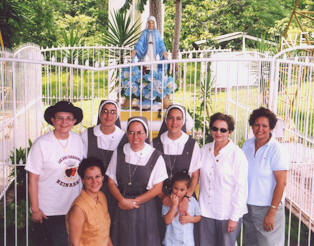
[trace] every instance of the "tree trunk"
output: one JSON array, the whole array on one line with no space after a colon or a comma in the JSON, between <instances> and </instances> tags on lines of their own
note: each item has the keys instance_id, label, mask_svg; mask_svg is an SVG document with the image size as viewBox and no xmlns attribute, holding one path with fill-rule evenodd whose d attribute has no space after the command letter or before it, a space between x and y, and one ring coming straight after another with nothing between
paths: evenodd
<instances>
[{"instance_id":1,"label":"tree trunk","mask_svg":"<svg viewBox=\"0 0 314 246\"><path fill-rule=\"evenodd\" d=\"M173 59L177 59L179 54L179 48L180 36L181 24L182 8L182 4L181 0L176 0L176 10L175 23L175 27L173 41L172 58Z\"/></svg>"},{"instance_id":2,"label":"tree trunk","mask_svg":"<svg viewBox=\"0 0 314 246\"><path fill-rule=\"evenodd\" d=\"M157 24L157 28L162 36L163 36L163 28L162 11L162 0L151 0L149 1L150 11L150 16L154 16L156 18Z\"/></svg>"}]
</instances>

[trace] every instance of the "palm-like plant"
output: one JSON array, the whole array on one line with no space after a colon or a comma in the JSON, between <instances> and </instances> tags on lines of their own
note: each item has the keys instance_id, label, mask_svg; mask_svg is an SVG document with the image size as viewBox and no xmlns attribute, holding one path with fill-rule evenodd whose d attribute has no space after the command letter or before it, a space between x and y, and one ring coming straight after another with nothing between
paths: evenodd
<instances>
[{"instance_id":1,"label":"palm-like plant","mask_svg":"<svg viewBox=\"0 0 314 246\"><path fill-rule=\"evenodd\" d=\"M66 59L68 63L74 63L76 59L80 58L81 56L81 49L73 49L70 47L77 47L79 46L81 42L81 38L77 29L75 32L73 28L71 28L68 32L64 30L61 33L62 38L63 40L58 44L61 46L65 47L69 47L69 49L67 49L63 50L62 54ZM66 82L66 94L68 97L68 94L70 86L71 76L71 72L68 73L68 78ZM73 70L73 67L69 69Z\"/></svg>"},{"instance_id":2,"label":"palm-like plant","mask_svg":"<svg viewBox=\"0 0 314 246\"><path fill-rule=\"evenodd\" d=\"M133 24L131 22L131 17L124 10L120 9L119 11L115 11L111 13L112 19L113 20L109 22L109 28L105 32L104 38L103 40L106 45L110 45L122 47L128 47L133 46L138 39L140 34L140 24L138 20Z\"/></svg>"},{"instance_id":3,"label":"palm-like plant","mask_svg":"<svg viewBox=\"0 0 314 246\"><path fill-rule=\"evenodd\" d=\"M212 98L211 99L212 88L213 88L215 83L215 79L213 78L212 77L211 72L208 72L206 80L204 77L202 80L200 84L200 89L202 97L200 106L200 110L205 110L206 112L207 117L210 117L211 113L210 115L211 104Z\"/></svg>"},{"instance_id":4,"label":"palm-like plant","mask_svg":"<svg viewBox=\"0 0 314 246\"><path fill-rule=\"evenodd\" d=\"M121 9L119 11L115 11L111 13L112 19L108 25L108 30L105 31L103 41L104 45L112 45L118 47L129 47L134 45L138 39L140 35L140 30L141 26L138 20L133 24L131 22L131 17L127 14L125 10ZM124 51L120 49L120 52L112 52L113 57L112 58L118 61L118 63L122 64L124 60ZM113 81L117 86L119 75L118 71L114 71L112 77Z\"/></svg>"},{"instance_id":5,"label":"palm-like plant","mask_svg":"<svg viewBox=\"0 0 314 246\"><path fill-rule=\"evenodd\" d=\"M74 29L70 29L69 32L68 32L64 30L61 32L62 40L63 41L59 42L59 45L65 47L76 47L80 45L81 43L81 38L79 35L77 29L75 32ZM72 62L77 58L79 54L78 53L79 50L75 49L68 49L70 50L66 50L63 52L63 56L68 58L68 62Z\"/></svg>"}]
</instances>

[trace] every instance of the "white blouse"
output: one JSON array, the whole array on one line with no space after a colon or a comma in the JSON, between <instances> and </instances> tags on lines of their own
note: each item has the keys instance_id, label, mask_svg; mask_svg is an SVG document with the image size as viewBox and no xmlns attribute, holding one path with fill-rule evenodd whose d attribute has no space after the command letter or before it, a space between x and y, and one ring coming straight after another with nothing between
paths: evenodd
<instances>
[{"instance_id":1,"label":"white blouse","mask_svg":"<svg viewBox=\"0 0 314 246\"><path fill-rule=\"evenodd\" d=\"M217 156L214 155L214 142L204 145L201 150L202 156L200 174L200 194L199 199L202 215L205 217L220 220L226 220L230 219L237 222L243 215L247 213L248 181L248 162L242 150L230 140L228 144L223 148L222 148Z\"/></svg>"},{"instance_id":2,"label":"white blouse","mask_svg":"<svg viewBox=\"0 0 314 246\"><path fill-rule=\"evenodd\" d=\"M123 146L123 151L125 155L125 161L131 164L141 166L145 166L155 149L146 142L143 149L139 151L135 152L131 149L129 142ZM152 171L146 188L149 190L155 185L163 181L168 178L166 167L164 160L161 155L157 160L157 161ZM112 157L106 172L107 177L108 176L117 184L116 174L117 158L117 150L115 150Z\"/></svg>"},{"instance_id":3,"label":"white blouse","mask_svg":"<svg viewBox=\"0 0 314 246\"><path fill-rule=\"evenodd\" d=\"M189 135L182 131L182 135L177 139L173 140L168 137L168 131L167 131L162 134L161 134L160 138L163 145L164 154L169 155L182 155L185 145L188 141ZM194 172L199 169L200 169L201 165L200 164L201 154L199 146L197 142L195 142L190 165L189 170L189 175L191 176L193 172Z\"/></svg>"},{"instance_id":4,"label":"white blouse","mask_svg":"<svg viewBox=\"0 0 314 246\"><path fill-rule=\"evenodd\" d=\"M100 149L108 150L113 151L117 148L125 132L123 130L116 126L114 132L110 134L105 134L101 131L100 126L101 125L98 125L93 128L93 132L94 134L97 138L97 147ZM81 134L82 142L83 140L84 152L84 158L88 157L87 156L88 148L88 131L87 129Z\"/></svg>"}]
</instances>

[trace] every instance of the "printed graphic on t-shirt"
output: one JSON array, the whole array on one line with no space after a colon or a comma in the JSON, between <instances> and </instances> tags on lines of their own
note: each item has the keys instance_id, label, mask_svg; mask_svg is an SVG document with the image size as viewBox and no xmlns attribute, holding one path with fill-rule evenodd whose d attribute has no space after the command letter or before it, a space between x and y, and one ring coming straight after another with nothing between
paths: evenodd
<instances>
[{"instance_id":1,"label":"printed graphic on t-shirt","mask_svg":"<svg viewBox=\"0 0 314 246\"><path fill-rule=\"evenodd\" d=\"M77 173L78 163L82 160L78 157L73 155L68 155L59 159L58 163L64 167L64 171L62 177L57 180L57 184L64 187L73 187L79 184L80 182L80 180Z\"/></svg>"}]
</instances>

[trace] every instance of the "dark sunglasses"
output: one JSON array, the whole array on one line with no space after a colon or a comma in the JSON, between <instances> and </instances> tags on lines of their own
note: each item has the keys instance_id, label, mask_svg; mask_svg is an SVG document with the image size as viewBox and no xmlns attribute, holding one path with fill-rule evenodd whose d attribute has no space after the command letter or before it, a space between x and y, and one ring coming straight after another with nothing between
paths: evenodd
<instances>
[{"instance_id":1,"label":"dark sunglasses","mask_svg":"<svg viewBox=\"0 0 314 246\"><path fill-rule=\"evenodd\" d=\"M228 130L229 129L223 128L212 127L211 130L215 132L220 131L222 133L226 133Z\"/></svg>"}]
</instances>

